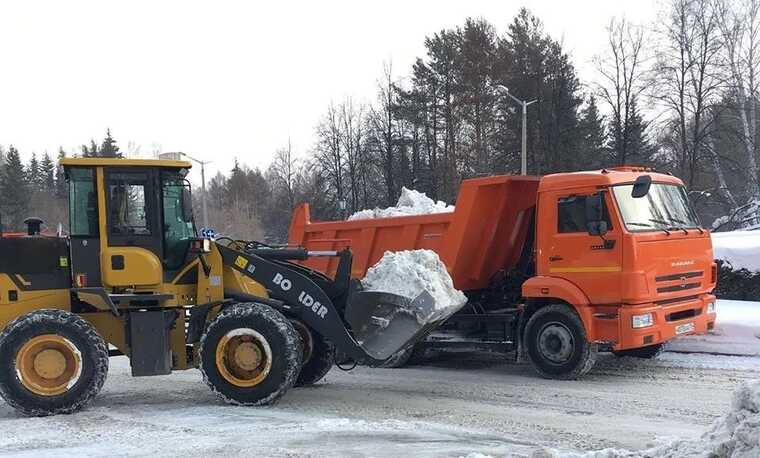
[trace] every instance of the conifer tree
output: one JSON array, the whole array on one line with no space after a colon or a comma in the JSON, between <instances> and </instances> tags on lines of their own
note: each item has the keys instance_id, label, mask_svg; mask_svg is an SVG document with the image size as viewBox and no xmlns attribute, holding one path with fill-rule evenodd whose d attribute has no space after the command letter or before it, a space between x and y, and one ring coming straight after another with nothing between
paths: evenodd
<instances>
[{"instance_id":1,"label":"conifer tree","mask_svg":"<svg viewBox=\"0 0 760 458\"><path fill-rule=\"evenodd\" d=\"M49 154L46 151L40 164L40 188L47 193L51 193L55 192L55 178L56 168Z\"/></svg>"},{"instance_id":2,"label":"conifer tree","mask_svg":"<svg viewBox=\"0 0 760 458\"><path fill-rule=\"evenodd\" d=\"M103 157L114 158L121 158L123 157L116 143L116 141L113 137L109 129L107 129L107 133L100 147L99 156Z\"/></svg>"},{"instance_id":3,"label":"conifer tree","mask_svg":"<svg viewBox=\"0 0 760 458\"><path fill-rule=\"evenodd\" d=\"M28 210L29 200L28 186L23 165L18 152L13 146L10 146L6 158L6 165L0 175L0 211L2 211L3 230L17 231L22 229L24 219Z\"/></svg>"}]
</instances>

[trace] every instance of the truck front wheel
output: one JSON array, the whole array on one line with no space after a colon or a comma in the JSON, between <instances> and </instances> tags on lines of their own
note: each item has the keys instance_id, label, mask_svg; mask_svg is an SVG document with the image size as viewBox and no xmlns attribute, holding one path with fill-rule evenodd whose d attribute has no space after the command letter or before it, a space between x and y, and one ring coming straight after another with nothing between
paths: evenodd
<instances>
[{"instance_id":1,"label":"truck front wheel","mask_svg":"<svg viewBox=\"0 0 760 458\"><path fill-rule=\"evenodd\" d=\"M527 322L524 337L524 341L530 361L537 372L544 378L568 380L576 379L587 373L593 366L596 360L597 348L596 344L588 342L582 322L577 314L568 305L556 304L544 307L536 311Z\"/></svg>"},{"instance_id":2,"label":"truck front wheel","mask_svg":"<svg viewBox=\"0 0 760 458\"><path fill-rule=\"evenodd\" d=\"M303 346L301 338L288 319L279 312L266 305L251 303L240 303L225 309L210 323L200 342L200 367L205 383L226 402L243 405L270 405L280 399L295 383L301 368Z\"/></svg>"}]
</instances>

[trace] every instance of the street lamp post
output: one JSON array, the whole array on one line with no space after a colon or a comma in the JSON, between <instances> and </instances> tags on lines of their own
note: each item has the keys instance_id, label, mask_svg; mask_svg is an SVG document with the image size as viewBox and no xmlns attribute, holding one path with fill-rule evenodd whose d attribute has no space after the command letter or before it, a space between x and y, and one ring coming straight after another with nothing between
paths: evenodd
<instances>
[{"instance_id":1,"label":"street lamp post","mask_svg":"<svg viewBox=\"0 0 760 458\"><path fill-rule=\"evenodd\" d=\"M527 175L527 107L532 104L537 102L537 100L533 100L528 102L519 99L511 94L508 88L502 85L496 87L500 89L522 107L522 135L521 158L521 175Z\"/></svg>"},{"instance_id":2,"label":"street lamp post","mask_svg":"<svg viewBox=\"0 0 760 458\"><path fill-rule=\"evenodd\" d=\"M208 219L207 206L206 184L205 179L205 165L211 163L211 161L203 161L196 159L185 153L180 152L180 154L197 163L201 165L201 177L202 181L201 185L202 193L201 199L202 205L202 212L203 224L205 228L209 227Z\"/></svg>"}]
</instances>

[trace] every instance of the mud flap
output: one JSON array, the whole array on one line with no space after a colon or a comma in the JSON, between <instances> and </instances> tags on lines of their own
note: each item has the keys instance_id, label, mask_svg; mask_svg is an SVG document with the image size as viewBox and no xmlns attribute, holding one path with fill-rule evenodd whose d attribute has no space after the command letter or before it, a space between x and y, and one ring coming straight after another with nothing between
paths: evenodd
<instances>
[{"instance_id":1,"label":"mud flap","mask_svg":"<svg viewBox=\"0 0 760 458\"><path fill-rule=\"evenodd\" d=\"M424 291L414 299L390 293L369 291L360 291L351 295L346 308L345 317L352 330L355 339L363 350L370 356L378 360L386 360L402 349L412 346L450 316L441 316L437 311L435 300L428 292Z\"/></svg>"}]
</instances>

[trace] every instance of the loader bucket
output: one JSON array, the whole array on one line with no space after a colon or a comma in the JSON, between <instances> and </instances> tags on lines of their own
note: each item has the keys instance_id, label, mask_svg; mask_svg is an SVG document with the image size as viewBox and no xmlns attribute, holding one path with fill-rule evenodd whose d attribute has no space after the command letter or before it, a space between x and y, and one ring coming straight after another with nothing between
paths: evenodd
<instances>
[{"instance_id":1,"label":"loader bucket","mask_svg":"<svg viewBox=\"0 0 760 458\"><path fill-rule=\"evenodd\" d=\"M369 356L377 360L386 360L402 349L412 346L459 309L459 307L448 307L443 315L432 296L425 290L415 298L411 298L390 293L371 291L360 291L352 294L346 308L346 320L353 330L354 339Z\"/></svg>"}]
</instances>

